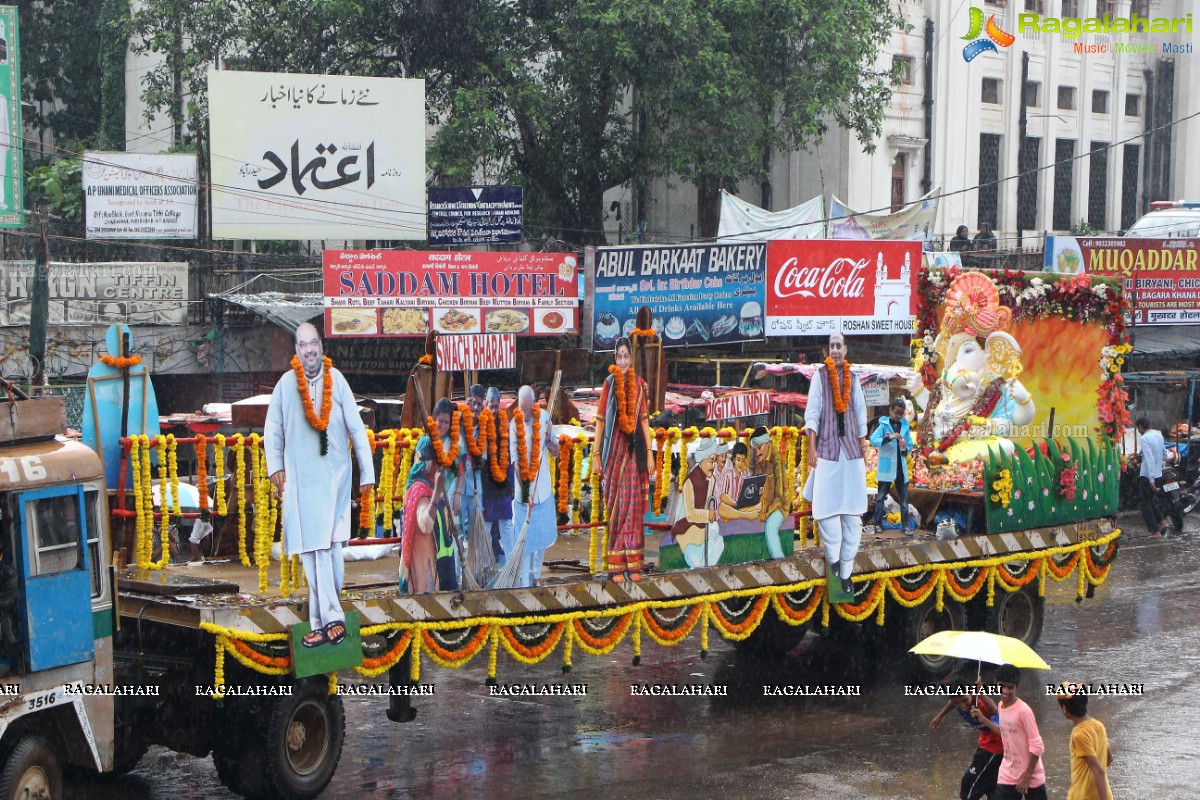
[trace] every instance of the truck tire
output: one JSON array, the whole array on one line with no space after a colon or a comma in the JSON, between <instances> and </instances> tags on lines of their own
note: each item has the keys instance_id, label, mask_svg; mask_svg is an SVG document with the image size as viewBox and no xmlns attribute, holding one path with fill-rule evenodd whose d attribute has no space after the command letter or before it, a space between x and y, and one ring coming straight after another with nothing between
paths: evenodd
<instances>
[{"instance_id":1,"label":"truck tire","mask_svg":"<svg viewBox=\"0 0 1200 800\"><path fill-rule=\"evenodd\" d=\"M1043 628L1045 599L1037 595L1036 587L1028 585L1013 593L1001 591L995 593L993 606L988 611L986 630L1021 640L1031 648L1036 646Z\"/></svg>"},{"instance_id":2,"label":"truck tire","mask_svg":"<svg viewBox=\"0 0 1200 800\"><path fill-rule=\"evenodd\" d=\"M57 758L46 739L35 734L27 734L18 740L15 746L6 755L0 775L0 800L62 800L62 772Z\"/></svg>"},{"instance_id":3,"label":"truck tire","mask_svg":"<svg viewBox=\"0 0 1200 800\"><path fill-rule=\"evenodd\" d=\"M956 664L956 659L949 657L934 657L906 652L927 637L941 630L966 630L966 611L964 605L948 599L944 602L942 612L937 612L935 599L931 598L918 607L902 609L901 641L909 666L909 671L916 681L938 680L949 674Z\"/></svg>"},{"instance_id":4,"label":"truck tire","mask_svg":"<svg viewBox=\"0 0 1200 800\"><path fill-rule=\"evenodd\" d=\"M338 766L343 746L345 727L344 708L340 696L329 696L327 681L322 678L297 682L292 696L283 698L273 708L267 730L264 760L265 773L274 797L284 800L310 800L321 794L331 780Z\"/></svg>"}]
</instances>

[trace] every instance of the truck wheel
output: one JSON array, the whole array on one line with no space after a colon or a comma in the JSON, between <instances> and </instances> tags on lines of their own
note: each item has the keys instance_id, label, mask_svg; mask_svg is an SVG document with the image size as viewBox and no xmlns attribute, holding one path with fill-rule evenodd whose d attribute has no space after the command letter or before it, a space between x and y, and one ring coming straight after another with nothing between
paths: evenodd
<instances>
[{"instance_id":1,"label":"truck wheel","mask_svg":"<svg viewBox=\"0 0 1200 800\"><path fill-rule=\"evenodd\" d=\"M62 775L58 760L47 741L39 735L29 734L19 740L5 759L0 777L0 800L62 800Z\"/></svg>"},{"instance_id":2,"label":"truck wheel","mask_svg":"<svg viewBox=\"0 0 1200 800\"><path fill-rule=\"evenodd\" d=\"M283 698L273 709L267 731L265 755L265 773L276 795L283 800L309 800L318 796L330 782L338 766L343 746L345 722L341 697L328 695L327 681L323 678L296 683L293 696Z\"/></svg>"},{"instance_id":3,"label":"truck wheel","mask_svg":"<svg viewBox=\"0 0 1200 800\"><path fill-rule=\"evenodd\" d=\"M936 602L931 598L924 603L912 609L904 609L901 637L901 641L905 651L937 632L943 630L966 630L966 614L964 605L948 600L944 603L942 612L936 611ZM907 653L911 674L918 680L938 680L949 674L955 665L956 659L949 657L937 657Z\"/></svg>"},{"instance_id":4,"label":"truck wheel","mask_svg":"<svg viewBox=\"0 0 1200 800\"><path fill-rule=\"evenodd\" d=\"M988 614L986 630L1020 640L1031 647L1036 646L1043 628L1045 599L1037 595L1036 588L1027 586L1016 592L1011 593L1000 591L995 592L994 603Z\"/></svg>"}]
</instances>

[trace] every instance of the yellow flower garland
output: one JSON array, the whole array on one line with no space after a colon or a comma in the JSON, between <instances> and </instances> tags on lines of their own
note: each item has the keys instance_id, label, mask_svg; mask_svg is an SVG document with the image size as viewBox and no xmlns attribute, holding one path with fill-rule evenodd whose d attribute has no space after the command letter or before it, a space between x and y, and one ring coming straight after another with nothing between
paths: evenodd
<instances>
[{"instance_id":1,"label":"yellow flower garland","mask_svg":"<svg viewBox=\"0 0 1200 800\"><path fill-rule=\"evenodd\" d=\"M134 552L136 561L140 554L145 533L144 502L142 492L140 454L140 439L133 435L130 439L128 458L132 475L132 489L136 514L135 523Z\"/></svg>"},{"instance_id":2,"label":"yellow flower garland","mask_svg":"<svg viewBox=\"0 0 1200 800\"><path fill-rule=\"evenodd\" d=\"M758 587L666 601L641 601L615 608L582 610L516 618L490 617L430 622L391 622L363 627L363 638L389 631L412 632L411 645L404 643L374 665L354 668L362 675L379 676L391 668L412 648L411 679L419 681L421 650L427 650L434 663L454 669L465 665L487 647L489 679L495 679L498 653L502 646L516 662L527 664L541 663L562 641L564 669L571 667L571 654L576 644L589 655L609 655L631 630L635 661L641 658L641 627L658 644L669 647L686 640L698 623L702 656L708 649L709 625L716 625L723 638L737 640L752 636L772 606L780 619L791 625L805 625L820 608L822 621L827 626L830 608L821 577L781 586ZM1048 570L1055 581L1066 581L1070 572L1051 572L1046 565L1051 557L1074 554L1068 566L1077 570L1077 593L1082 598L1088 584L1098 586L1106 579L1109 567L1096 567L1090 549L1111 544L1120 534L1119 529L1099 539L1023 553L945 564L912 566L857 576L857 583L871 585L861 603L832 605L847 620L860 622L874 616L877 625L884 625L887 596L909 609L927 601L936 591L940 602L944 592L960 602L970 601L989 582L1015 592L998 573L1006 564L1022 561L1031 562L1028 570L1036 570L1041 588ZM262 642L283 640L287 634L259 634L237 631L205 622L200 628L217 636L218 657L214 687L224 686L223 654L229 652L248 668L264 674L283 674L244 657L231 641ZM660 635L646 616L653 610L686 609L699 605L696 618L684 622L687 632L674 631L668 636ZM432 631L460 631L477 627L486 629L458 651L445 651L430 637ZM575 627L588 619L614 619L612 632L596 647L583 639ZM555 626L535 649L519 646L510 631L514 626ZM756 598L740 624L728 622L718 604L737 598ZM979 569L986 578L976 577L965 593L959 593L949 571ZM782 612L782 595L813 592L802 610ZM931 576L915 589L904 589L899 579L928 572Z\"/></svg>"},{"instance_id":3,"label":"yellow flower garland","mask_svg":"<svg viewBox=\"0 0 1200 800\"><path fill-rule=\"evenodd\" d=\"M170 488L169 473L169 460L167 454L167 439L160 435L157 439L159 482L160 544L162 548L162 554L158 562L153 563L154 569L161 569L169 562L170 548L169 528L170 524L170 500L167 495ZM153 555L151 551L147 557L148 562L152 560Z\"/></svg>"},{"instance_id":4,"label":"yellow flower garland","mask_svg":"<svg viewBox=\"0 0 1200 800\"><path fill-rule=\"evenodd\" d=\"M571 486L571 517L572 523L577 525L581 523L580 513L582 481L582 463L584 459L587 440L585 437L577 437L573 446L573 468Z\"/></svg>"},{"instance_id":5,"label":"yellow flower garland","mask_svg":"<svg viewBox=\"0 0 1200 800\"><path fill-rule=\"evenodd\" d=\"M216 489L216 502L218 516L225 517L228 513L225 485L225 460L226 438L223 434L216 434L214 444L214 470L217 478Z\"/></svg>"},{"instance_id":6,"label":"yellow flower garland","mask_svg":"<svg viewBox=\"0 0 1200 800\"><path fill-rule=\"evenodd\" d=\"M138 555L138 563L140 568L147 569L151 567L154 528L155 524L154 520L152 486L152 469L149 437L143 433L140 437L143 455L142 464L142 483L144 488L143 499L143 512L147 520L146 529L146 535L142 543L142 548Z\"/></svg>"},{"instance_id":7,"label":"yellow flower garland","mask_svg":"<svg viewBox=\"0 0 1200 800\"><path fill-rule=\"evenodd\" d=\"M246 471L245 448L245 437L240 433L235 435L235 473L236 489L238 497L238 547L240 563L247 568L252 566L247 552L246 543L247 524L246 519Z\"/></svg>"},{"instance_id":8,"label":"yellow flower garland","mask_svg":"<svg viewBox=\"0 0 1200 800\"><path fill-rule=\"evenodd\" d=\"M175 435L170 433L167 437L168 457L168 475L171 491L171 512L177 518L181 517L182 509L179 488L177 441Z\"/></svg>"}]
</instances>

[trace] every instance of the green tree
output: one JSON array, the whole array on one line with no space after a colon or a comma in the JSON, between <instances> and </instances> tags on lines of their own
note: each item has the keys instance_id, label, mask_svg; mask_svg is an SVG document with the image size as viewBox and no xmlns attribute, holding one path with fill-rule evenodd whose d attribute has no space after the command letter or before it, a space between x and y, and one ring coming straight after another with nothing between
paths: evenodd
<instances>
[{"instance_id":1,"label":"green tree","mask_svg":"<svg viewBox=\"0 0 1200 800\"><path fill-rule=\"evenodd\" d=\"M101 38L98 23L101 0L44 0L19 3L23 99L34 105L23 113L25 125L37 131L39 140L73 141L94 144L99 127L101 90L98 63ZM43 150L38 143L27 143L27 151L38 154ZM46 155L54 155L47 147Z\"/></svg>"}]
</instances>

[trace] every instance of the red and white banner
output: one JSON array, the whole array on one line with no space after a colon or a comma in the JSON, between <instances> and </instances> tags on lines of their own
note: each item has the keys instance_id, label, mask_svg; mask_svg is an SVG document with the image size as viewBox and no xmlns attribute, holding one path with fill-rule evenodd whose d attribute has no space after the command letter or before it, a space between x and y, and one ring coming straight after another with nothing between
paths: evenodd
<instances>
[{"instance_id":1,"label":"red and white banner","mask_svg":"<svg viewBox=\"0 0 1200 800\"><path fill-rule=\"evenodd\" d=\"M446 336L438 336L436 351L437 367L441 371L492 370L515 369L516 362L515 334L482 334L480 335Z\"/></svg>"},{"instance_id":2,"label":"red and white banner","mask_svg":"<svg viewBox=\"0 0 1200 800\"><path fill-rule=\"evenodd\" d=\"M368 337L423 336L432 329L445 334L559 335L576 331L579 297L577 259L570 253L413 251L401 250L349 251L327 249L324 253L324 296L326 336Z\"/></svg>"},{"instance_id":3,"label":"red and white banner","mask_svg":"<svg viewBox=\"0 0 1200 800\"><path fill-rule=\"evenodd\" d=\"M731 394L722 397L706 400L706 418L710 421L738 418L765 414L769 412L770 407L771 393L765 392L759 392Z\"/></svg>"},{"instance_id":4,"label":"red and white banner","mask_svg":"<svg viewBox=\"0 0 1200 800\"><path fill-rule=\"evenodd\" d=\"M838 331L846 335L911 333L916 311L916 282L922 254L920 242L832 240L776 241L767 243L766 336L827 335Z\"/></svg>"}]
</instances>

